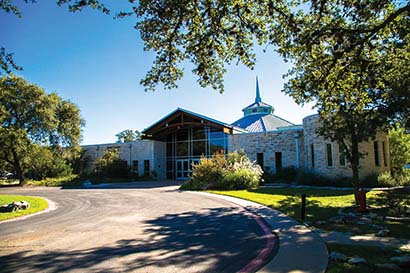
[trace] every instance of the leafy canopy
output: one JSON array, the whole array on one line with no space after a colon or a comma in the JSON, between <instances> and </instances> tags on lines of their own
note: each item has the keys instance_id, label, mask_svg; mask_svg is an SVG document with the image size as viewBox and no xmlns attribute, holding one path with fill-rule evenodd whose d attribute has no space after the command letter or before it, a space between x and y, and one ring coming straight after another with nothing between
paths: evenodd
<instances>
[{"instance_id":1,"label":"leafy canopy","mask_svg":"<svg viewBox=\"0 0 410 273\"><path fill-rule=\"evenodd\" d=\"M128 142L132 142L138 140L140 140L142 136L141 132L140 132L137 130L134 131L130 129L129 129L122 131L114 136L118 137L117 138L117 142L121 143Z\"/></svg>"},{"instance_id":2,"label":"leafy canopy","mask_svg":"<svg viewBox=\"0 0 410 273\"><path fill-rule=\"evenodd\" d=\"M5 164L12 168L22 183L24 180L24 174L27 170L33 154L41 155L41 152L35 153L37 145L56 147L73 147L77 146L81 138L81 128L84 123L80 116L80 111L74 103L61 99L56 93L46 94L43 89L17 76L13 76L0 78L0 121L2 125L0 129L0 159L3 165Z\"/></svg>"}]
</instances>

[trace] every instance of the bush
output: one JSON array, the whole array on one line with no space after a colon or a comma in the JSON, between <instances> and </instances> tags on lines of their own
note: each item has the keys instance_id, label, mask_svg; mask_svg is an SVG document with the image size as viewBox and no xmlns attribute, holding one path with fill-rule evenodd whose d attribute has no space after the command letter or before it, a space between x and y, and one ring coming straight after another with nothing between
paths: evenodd
<instances>
[{"instance_id":1,"label":"bush","mask_svg":"<svg viewBox=\"0 0 410 273\"><path fill-rule=\"evenodd\" d=\"M77 186L81 185L84 180L84 179L78 176L78 175L73 174L68 176L53 178L48 178L40 180L29 180L25 183L28 185L39 186L52 186L50 187L57 186Z\"/></svg>"},{"instance_id":2,"label":"bush","mask_svg":"<svg viewBox=\"0 0 410 273\"><path fill-rule=\"evenodd\" d=\"M328 185L327 179L323 176L312 171L305 169L302 168L297 171L296 179L296 183L300 185L312 185L319 186Z\"/></svg>"},{"instance_id":3,"label":"bush","mask_svg":"<svg viewBox=\"0 0 410 273\"><path fill-rule=\"evenodd\" d=\"M231 190L253 188L258 186L263 172L260 167L255 162L251 162L243 151L231 153L225 156L221 154L214 155L210 158L202 157L199 165L194 165L193 174L191 180L184 184L181 189L201 190L206 189Z\"/></svg>"},{"instance_id":4,"label":"bush","mask_svg":"<svg viewBox=\"0 0 410 273\"><path fill-rule=\"evenodd\" d=\"M38 146L34 146L30 156L29 163L29 167L26 174L27 178L35 180L42 180L48 178L66 177L72 175L72 169L70 165L66 161L58 151L56 151L49 147Z\"/></svg>"},{"instance_id":5,"label":"bush","mask_svg":"<svg viewBox=\"0 0 410 273\"><path fill-rule=\"evenodd\" d=\"M365 187L375 187L379 186L378 179L378 174L376 173L371 173L367 175L362 179L360 181L360 185L358 186Z\"/></svg>"},{"instance_id":6,"label":"bush","mask_svg":"<svg viewBox=\"0 0 410 273\"><path fill-rule=\"evenodd\" d=\"M393 176L399 176L404 175L405 177L408 173L406 175L406 170L403 168L405 163L410 163L410 134L407 134L405 128L401 127L397 124L397 128L389 130L389 137L390 151L391 165Z\"/></svg>"},{"instance_id":7,"label":"bush","mask_svg":"<svg viewBox=\"0 0 410 273\"><path fill-rule=\"evenodd\" d=\"M397 175L394 177L392 176L390 172L382 172L377 178L378 184L381 186L389 187L404 186L409 186L410 184L410 175L408 175L404 173L401 175Z\"/></svg>"},{"instance_id":8,"label":"bush","mask_svg":"<svg viewBox=\"0 0 410 273\"><path fill-rule=\"evenodd\" d=\"M289 167L285 167L279 170L274 174L264 173L264 182L271 183L288 183L295 182L298 171L295 167L291 166Z\"/></svg>"},{"instance_id":9,"label":"bush","mask_svg":"<svg viewBox=\"0 0 410 273\"><path fill-rule=\"evenodd\" d=\"M129 169L127 161L123 160L119 158L119 151L115 149L111 149L106 151L106 152L101 158L97 159L96 164L96 173L98 177L113 178L127 178L129 174Z\"/></svg>"},{"instance_id":10,"label":"bush","mask_svg":"<svg viewBox=\"0 0 410 273\"><path fill-rule=\"evenodd\" d=\"M217 184L214 186L220 189L233 190L247 189L251 188L255 188L259 185L260 179L260 175L256 171L246 168L239 169L232 172L228 172L224 174L222 179L221 184Z\"/></svg>"}]
</instances>

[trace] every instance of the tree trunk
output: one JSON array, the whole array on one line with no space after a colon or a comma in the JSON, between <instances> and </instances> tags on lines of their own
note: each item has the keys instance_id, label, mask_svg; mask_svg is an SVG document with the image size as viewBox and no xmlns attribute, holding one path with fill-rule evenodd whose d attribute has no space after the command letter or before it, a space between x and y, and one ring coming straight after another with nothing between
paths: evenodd
<instances>
[{"instance_id":1,"label":"tree trunk","mask_svg":"<svg viewBox=\"0 0 410 273\"><path fill-rule=\"evenodd\" d=\"M359 148L359 144L356 135L352 135L351 138L351 146L352 144L351 151L352 158L351 158L352 178L352 183L353 185L355 198L356 204L358 204L357 195L357 193L359 189L360 184L359 175L359 163L360 157Z\"/></svg>"},{"instance_id":2,"label":"tree trunk","mask_svg":"<svg viewBox=\"0 0 410 273\"><path fill-rule=\"evenodd\" d=\"M12 152L13 158L13 165L16 176L19 180L19 184L20 186L24 185L25 181L25 179L24 174L22 170L21 165L16 152L14 151Z\"/></svg>"}]
</instances>

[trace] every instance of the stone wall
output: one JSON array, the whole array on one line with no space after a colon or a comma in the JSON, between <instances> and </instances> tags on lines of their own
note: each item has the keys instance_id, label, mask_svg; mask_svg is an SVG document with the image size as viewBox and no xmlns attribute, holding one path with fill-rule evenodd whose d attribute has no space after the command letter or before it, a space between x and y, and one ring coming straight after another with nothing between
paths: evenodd
<instances>
[{"instance_id":1,"label":"stone wall","mask_svg":"<svg viewBox=\"0 0 410 273\"><path fill-rule=\"evenodd\" d=\"M313 115L304 118L303 123L304 148L305 150L305 166L306 168L329 177L352 177L352 172L348 162L343 166L341 165L340 158L339 146L337 143L329 141L316 134L316 130L319 125L319 115ZM359 171L360 179L370 174L377 173L390 170L390 155L388 138L386 134L378 133L375 138L375 139L368 142L364 142L359 145L360 152L364 154L364 157L360 159L360 167ZM327 144L330 144L332 151L332 158L333 166L328 166L327 153ZM375 161L375 155L374 142L377 142L378 148L379 166L376 166ZM313 145L314 155L314 166L312 163L312 154L311 145ZM383 154L383 144L384 143L385 150Z\"/></svg>"},{"instance_id":2,"label":"stone wall","mask_svg":"<svg viewBox=\"0 0 410 273\"><path fill-rule=\"evenodd\" d=\"M164 161L165 159L165 144L161 142L146 140L140 140L135 142L125 143L116 143L106 144L88 145L82 146L87 155L91 157L91 163L87 170L88 171L92 171L95 167L95 163L98 158L102 157L107 149L114 148L119 149L119 155L121 159L126 161L131 168L131 170L138 169L138 176L144 176L144 161L148 159L150 167L150 176L154 170L155 170L159 179L165 178L165 170L166 166ZM138 162L138 167L134 169L134 163Z\"/></svg>"},{"instance_id":3,"label":"stone wall","mask_svg":"<svg viewBox=\"0 0 410 273\"><path fill-rule=\"evenodd\" d=\"M264 161L264 170L272 173L276 173L275 152L282 152L282 167L298 167L304 165L303 136L303 130L298 127L290 129L259 133L251 133L228 135L228 151L231 152L243 149L252 161L257 161L257 153L263 153Z\"/></svg>"}]
</instances>

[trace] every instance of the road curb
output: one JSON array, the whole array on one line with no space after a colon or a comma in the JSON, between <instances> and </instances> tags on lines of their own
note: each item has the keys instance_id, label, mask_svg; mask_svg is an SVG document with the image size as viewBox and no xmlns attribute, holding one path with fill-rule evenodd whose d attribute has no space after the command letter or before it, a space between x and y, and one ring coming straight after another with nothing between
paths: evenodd
<instances>
[{"instance_id":1,"label":"road curb","mask_svg":"<svg viewBox=\"0 0 410 273\"><path fill-rule=\"evenodd\" d=\"M17 221L21 221L31 217L40 215L46 213L50 212L57 209L58 208L57 204L53 201L52 201L47 198L40 196L32 196L44 199L48 203L48 207L44 210L31 214L18 217L2 221L0 221L0 225L4 223L14 222Z\"/></svg>"},{"instance_id":2,"label":"road curb","mask_svg":"<svg viewBox=\"0 0 410 273\"><path fill-rule=\"evenodd\" d=\"M279 240L279 248L273 259L257 272L270 273L287 273L292 272L309 273L313 272L318 273L323 273L326 271L328 262L328 251L325 243L318 235L292 218L278 211L269 208L258 203L234 197L209 193L203 192L194 192L196 193L210 196L234 203L255 214L260 215L278 236Z\"/></svg>"}]
</instances>

